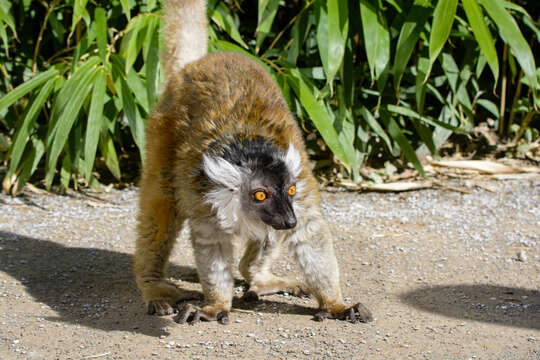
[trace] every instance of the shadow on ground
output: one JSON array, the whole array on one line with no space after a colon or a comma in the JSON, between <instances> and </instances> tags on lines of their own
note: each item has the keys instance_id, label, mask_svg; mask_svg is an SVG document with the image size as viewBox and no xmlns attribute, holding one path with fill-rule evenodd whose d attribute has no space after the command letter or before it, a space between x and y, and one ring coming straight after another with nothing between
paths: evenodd
<instances>
[{"instance_id":1,"label":"shadow on ground","mask_svg":"<svg viewBox=\"0 0 540 360\"><path fill-rule=\"evenodd\" d=\"M509 326L536 329L540 329L540 291L522 288L515 288L484 284L460 284L462 285L425 287L403 294L401 297L404 302L419 309L450 317L467 320L479 321Z\"/></svg>"},{"instance_id":2,"label":"shadow on ground","mask_svg":"<svg viewBox=\"0 0 540 360\"><path fill-rule=\"evenodd\" d=\"M103 249L68 247L50 241L23 236L8 232L0 231L0 270L19 280L26 288L29 294L38 302L46 304L58 313L58 317L49 317L48 320L72 323L108 331L113 330L135 332L151 336L159 336L167 333L161 328L174 325L170 317L147 316L132 274L132 255ZM249 309L256 308L257 312L284 313L311 315L315 314L315 309L303 306L265 300L251 305L235 299L234 306ZM181 281L198 282L196 270L191 267L169 264L168 275Z\"/></svg>"}]
</instances>

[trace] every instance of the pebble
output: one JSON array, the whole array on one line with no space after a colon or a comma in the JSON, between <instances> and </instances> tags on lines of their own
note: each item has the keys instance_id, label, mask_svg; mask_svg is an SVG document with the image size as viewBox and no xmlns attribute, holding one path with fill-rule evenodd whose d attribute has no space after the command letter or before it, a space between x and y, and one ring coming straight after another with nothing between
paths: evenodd
<instances>
[{"instance_id":1,"label":"pebble","mask_svg":"<svg viewBox=\"0 0 540 360\"><path fill-rule=\"evenodd\" d=\"M527 256L525 251L523 250L522 250L517 253L517 259L522 262L526 262L527 260Z\"/></svg>"}]
</instances>

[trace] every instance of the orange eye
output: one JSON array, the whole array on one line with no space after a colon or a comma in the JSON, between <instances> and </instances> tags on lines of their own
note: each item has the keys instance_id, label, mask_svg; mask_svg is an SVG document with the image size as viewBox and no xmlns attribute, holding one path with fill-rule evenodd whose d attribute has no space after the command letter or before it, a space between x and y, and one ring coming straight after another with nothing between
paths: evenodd
<instances>
[{"instance_id":1,"label":"orange eye","mask_svg":"<svg viewBox=\"0 0 540 360\"><path fill-rule=\"evenodd\" d=\"M254 193L254 196L257 201L262 201L266 199L267 198L267 194L263 191L258 191Z\"/></svg>"},{"instance_id":2,"label":"orange eye","mask_svg":"<svg viewBox=\"0 0 540 360\"><path fill-rule=\"evenodd\" d=\"M295 185L292 185L288 190L288 194L291 196L295 195L296 191L296 189Z\"/></svg>"}]
</instances>

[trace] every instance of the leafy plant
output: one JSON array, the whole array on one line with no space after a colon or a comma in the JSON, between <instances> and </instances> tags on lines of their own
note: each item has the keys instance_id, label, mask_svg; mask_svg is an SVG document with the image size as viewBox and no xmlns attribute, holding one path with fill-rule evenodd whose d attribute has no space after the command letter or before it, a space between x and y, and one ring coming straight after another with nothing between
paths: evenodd
<instances>
[{"instance_id":1,"label":"leafy plant","mask_svg":"<svg viewBox=\"0 0 540 360\"><path fill-rule=\"evenodd\" d=\"M532 51L538 48L540 28L525 9L536 7L534 1L524 0L518 4L503 0L378 0L234 1L208 0L210 51L239 51L258 61L273 75L306 133L308 147L319 171L341 170L344 175L359 181L359 169L366 164L381 164L389 160L402 167L410 163L422 174L423 170L419 156L430 153L437 158L439 146L454 133L466 133L488 117L500 136L511 136L515 143L522 137L538 136L538 117L539 71ZM163 78L158 56L162 45L159 35L161 6L157 1L127 0L56 0L49 2L34 0L0 0L0 70L4 76L0 86L0 160L9 164L3 183L4 191L16 194L32 176L43 179L48 190L57 178L62 188L83 185L98 186L105 170L118 180L137 174L138 165L143 159L145 122L159 94Z\"/></svg>"}]
</instances>

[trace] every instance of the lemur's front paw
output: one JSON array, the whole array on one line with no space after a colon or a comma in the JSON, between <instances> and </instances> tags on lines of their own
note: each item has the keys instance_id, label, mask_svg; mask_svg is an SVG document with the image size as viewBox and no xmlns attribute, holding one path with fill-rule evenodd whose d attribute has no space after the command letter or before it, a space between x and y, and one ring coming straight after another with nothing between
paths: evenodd
<instances>
[{"instance_id":1,"label":"lemur's front paw","mask_svg":"<svg viewBox=\"0 0 540 360\"><path fill-rule=\"evenodd\" d=\"M149 315L153 315L162 316L173 314L175 312L174 309L167 301L163 300L152 300L148 302L147 308L147 312Z\"/></svg>"},{"instance_id":2,"label":"lemur's front paw","mask_svg":"<svg viewBox=\"0 0 540 360\"><path fill-rule=\"evenodd\" d=\"M331 312L330 310L325 310L318 312L315 316L315 321L322 321L327 318L331 319L335 319L348 321L352 323L361 322L365 323L373 321L373 317L371 311L361 303L358 303L354 305L343 310Z\"/></svg>"},{"instance_id":3,"label":"lemur's front paw","mask_svg":"<svg viewBox=\"0 0 540 360\"><path fill-rule=\"evenodd\" d=\"M200 321L217 321L223 325L229 324L229 311L227 310L218 309L212 306L204 306L202 309L189 303L185 302L178 305L178 314L172 319L176 322L182 324L187 322L188 324L193 325Z\"/></svg>"}]
</instances>

